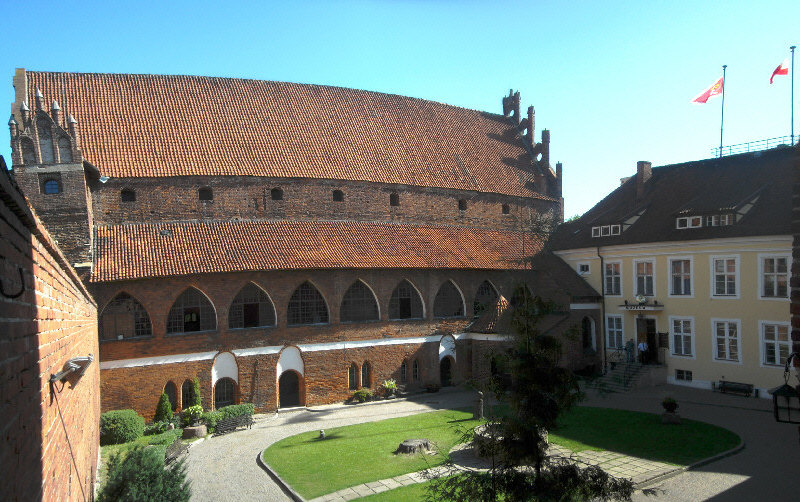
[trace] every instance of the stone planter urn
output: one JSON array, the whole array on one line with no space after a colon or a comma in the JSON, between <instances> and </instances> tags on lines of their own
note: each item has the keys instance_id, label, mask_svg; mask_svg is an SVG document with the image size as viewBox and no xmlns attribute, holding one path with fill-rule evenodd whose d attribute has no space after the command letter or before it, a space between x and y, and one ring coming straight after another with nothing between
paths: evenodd
<instances>
[{"instance_id":1,"label":"stone planter urn","mask_svg":"<svg viewBox=\"0 0 800 502\"><path fill-rule=\"evenodd\" d=\"M183 428L182 437L184 439L197 438L201 438L207 436L207 428L205 424L200 424L202 425L190 426Z\"/></svg>"}]
</instances>

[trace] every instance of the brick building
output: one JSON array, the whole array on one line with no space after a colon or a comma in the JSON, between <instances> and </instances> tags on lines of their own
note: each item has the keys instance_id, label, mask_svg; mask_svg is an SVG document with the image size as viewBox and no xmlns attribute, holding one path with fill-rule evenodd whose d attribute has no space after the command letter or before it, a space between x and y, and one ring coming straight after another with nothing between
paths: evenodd
<instances>
[{"instance_id":1,"label":"brick building","mask_svg":"<svg viewBox=\"0 0 800 502\"><path fill-rule=\"evenodd\" d=\"M14 77L15 97L10 126L14 175L21 187L90 289L98 305L102 410L131 407L150 418L164 389L177 409L184 404L193 378L200 378L205 408L236 402L253 402L259 410L333 402L392 377L409 388L456 383L485 375L490 371L489 355L507 342L499 321L514 303L513 292L520 285L563 306L547 325L555 334L577 326L583 336L564 338L566 364L576 369L598 364L599 295L563 263L546 254L530 223L544 215L562 218L561 165L550 169L548 132L535 142L533 106L521 119L519 92L503 98L502 116L412 98L336 87L207 77L32 72L20 69Z\"/></svg>"}]
</instances>

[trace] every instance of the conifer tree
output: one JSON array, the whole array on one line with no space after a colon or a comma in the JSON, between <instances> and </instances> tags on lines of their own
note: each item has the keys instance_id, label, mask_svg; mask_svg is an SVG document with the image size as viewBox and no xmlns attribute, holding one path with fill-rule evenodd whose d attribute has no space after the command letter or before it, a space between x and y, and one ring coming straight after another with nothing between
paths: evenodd
<instances>
[{"instance_id":1,"label":"conifer tree","mask_svg":"<svg viewBox=\"0 0 800 502\"><path fill-rule=\"evenodd\" d=\"M158 402L154 417L154 422L162 422L171 420L173 416L172 405L166 392L162 392L162 394Z\"/></svg>"}]
</instances>

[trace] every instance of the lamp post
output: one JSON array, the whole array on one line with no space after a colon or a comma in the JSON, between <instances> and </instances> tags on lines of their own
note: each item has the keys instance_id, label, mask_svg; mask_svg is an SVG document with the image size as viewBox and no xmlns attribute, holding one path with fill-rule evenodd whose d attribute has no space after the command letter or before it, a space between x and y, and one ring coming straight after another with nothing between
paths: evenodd
<instances>
[{"instance_id":1,"label":"lamp post","mask_svg":"<svg viewBox=\"0 0 800 502\"><path fill-rule=\"evenodd\" d=\"M794 352L787 357L784 370L784 384L768 391L773 397L773 406L775 421L783 423L800 424L800 393L797 388L789 385L790 369L795 358L800 358L800 353ZM800 431L800 426L797 430Z\"/></svg>"}]
</instances>

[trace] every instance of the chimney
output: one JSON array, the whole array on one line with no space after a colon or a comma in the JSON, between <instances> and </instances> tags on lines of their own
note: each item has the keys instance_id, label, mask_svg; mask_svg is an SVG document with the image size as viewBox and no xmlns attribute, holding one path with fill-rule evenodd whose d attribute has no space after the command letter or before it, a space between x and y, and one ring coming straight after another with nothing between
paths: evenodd
<instances>
[{"instance_id":1,"label":"chimney","mask_svg":"<svg viewBox=\"0 0 800 502\"><path fill-rule=\"evenodd\" d=\"M56 100L53 100L51 106L51 114L53 119L56 124L60 126L61 125L60 121L61 115L61 109Z\"/></svg>"},{"instance_id":2,"label":"chimney","mask_svg":"<svg viewBox=\"0 0 800 502\"><path fill-rule=\"evenodd\" d=\"M511 116L518 125L520 121L520 94L517 90L515 94L511 88L509 91L509 95L502 98L503 109L503 113L505 117Z\"/></svg>"},{"instance_id":3,"label":"chimney","mask_svg":"<svg viewBox=\"0 0 800 502\"><path fill-rule=\"evenodd\" d=\"M643 198L645 189L645 184L652 176L652 171L651 162L645 161L637 161L636 186L636 199L639 200Z\"/></svg>"},{"instance_id":4,"label":"chimney","mask_svg":"<svg viewBox=\"0 0 800 502\"><path fill-rule=\"evenodd\" d=\"M527 127L527 131L526 138L529 145L533 148L535 145L535 111L533 106L528 107Z\"/></svg>"},{"instance_id":5,"label":"chimney","mask_svg":"<svg viewBox=\"0 0 800 502\"><path fill-rule=\"evenodd\" d=\"M542 152L542 157L541 161L544 166L549 168L549 152L550 134L549 130L545 129L542 132L542 147L541 154Z\"/></svg>"}]
</instances>

